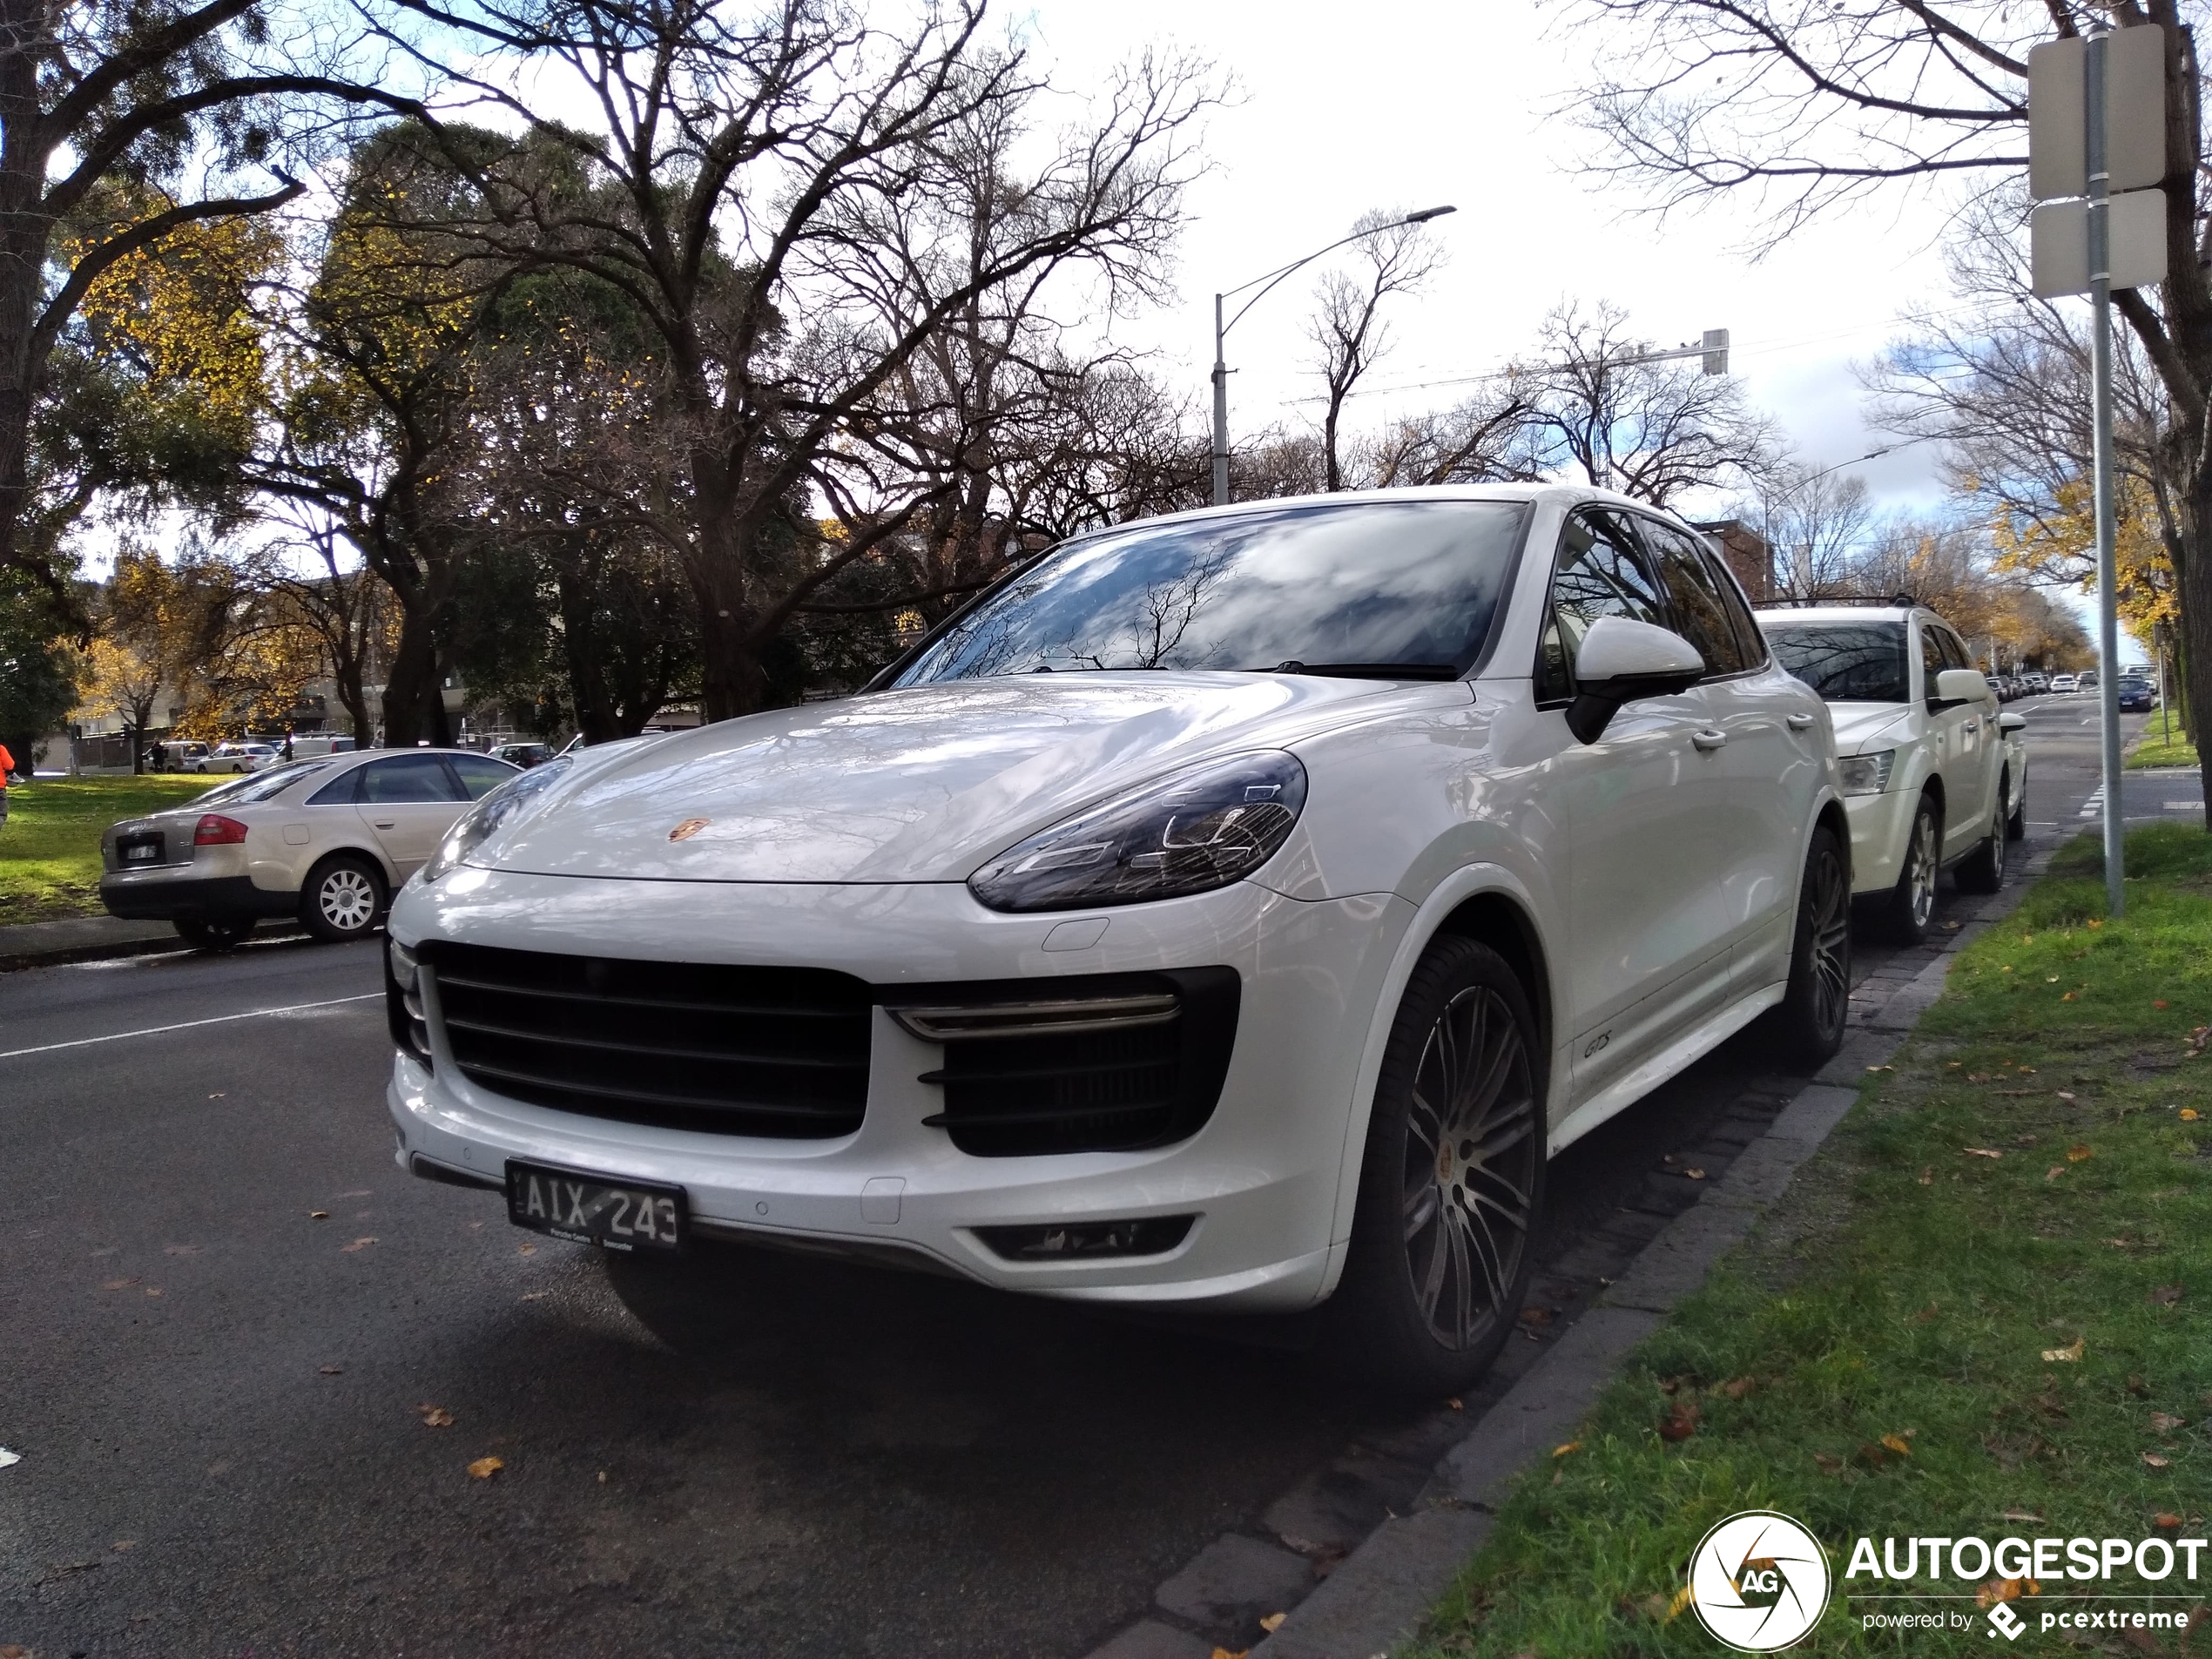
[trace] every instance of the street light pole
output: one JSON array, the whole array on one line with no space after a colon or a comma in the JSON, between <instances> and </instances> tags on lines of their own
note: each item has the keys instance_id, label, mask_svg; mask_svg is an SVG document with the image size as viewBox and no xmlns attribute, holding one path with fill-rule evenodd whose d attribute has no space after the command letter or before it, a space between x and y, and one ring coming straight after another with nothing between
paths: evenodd
<instances>
[{"instance_id":1,"label":"street light pole","mask_svg":"<svg viewBox=\"0 0 2212 1659\"><path fill-rule=\"evenodd\" d=\"M1230 502L1227 395L1227 368L1224 354L1225 334L1253 306L1285 277L1314 260L1352 242L1395 228L1419 224L1456 212L1455 206L1446 205L1417 211L1398 219L1356 232L1284 266L1215 295L1215 358L1212 369L1213 415L1211 501L1217 506ZM1224 320L1224 300L1256 287L1260 290Z\"/></svg>"}]
</instances>

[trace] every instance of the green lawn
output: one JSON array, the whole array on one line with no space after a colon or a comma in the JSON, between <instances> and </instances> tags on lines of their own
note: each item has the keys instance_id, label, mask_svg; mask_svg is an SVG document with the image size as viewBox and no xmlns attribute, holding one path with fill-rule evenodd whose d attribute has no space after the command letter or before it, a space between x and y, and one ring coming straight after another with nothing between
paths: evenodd
<instances>
[{"instance_id":1,"label":"green lawn","mask_svg":"<svg viewBox=\"0 0 2212 1659\"><path fill-rule=\"evenodd\" d=\"M2107 921L2094 844L2076 841L2010 921L1960 954L1944 998L1751 1239L1638 1351L1567 1451L1523 1482L1413 1656L1710 1656L1723 1651L1678 1600L1690 1550L1715 1521L1744 1508L1774 1508L1811 1527L1828 1548L1838 1594L1798 1652L1991 1654L1993 1635L1971 1602L1919 1605L1968 1608L1966 1629L1878 1633L1861 1628L1867 1592L1909 1588L1844 1578L1857 1537L2203 1537L2212 1492L2212 838L2192 827L2159 825L2130 836L2128 917ZM1939 1588L2020 1601L2031 1626L2076 1583L1991 1581ZM2209 1558L2195 1585L2143 1586L2124 1569L2113 1586L2207 1594ZM1687 1403L1694 1431L1675 1442L1658 1433ZM2192 1649L2163 1634L2144 1654L2205 1649L2201 1629ZM2074 1636L2074 1644L2131 1654L2114 1638ZM2060 1638L2052 1631L2020 1645L2046 1651Z\"/></svg>"},{"instance_id":2,"label":"green lawn","mask_svg":"<svg viewBox=\"0 0 2212 1659\"><path fill-rule=\"evenodd\" d=\"M2147 725L2136 748L2128 755L2125 764L2129 769L2176 766L2194 767L2199 765L2195 745L2173 718L2170 711L2161 709Z\"/></svg>"},{"instance_id":3,"label":"green lawn","mask_svg":"<svg viewBox=\"0 0 2212 1659\"><path fill-rule=\"evenodd\" d=\"M219 779L172 776L46 779L9 789L9 819L0 831L0 924L103 913L96 891L100 870L99 843L104 830L117 819L158 809L203 793Z\"/></svg>"}]
</instances>

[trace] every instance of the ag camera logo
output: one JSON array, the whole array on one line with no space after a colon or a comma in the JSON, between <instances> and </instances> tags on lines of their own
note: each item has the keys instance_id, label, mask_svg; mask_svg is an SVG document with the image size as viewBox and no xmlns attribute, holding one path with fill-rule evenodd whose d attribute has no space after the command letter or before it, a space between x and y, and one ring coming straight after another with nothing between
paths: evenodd
<instances>
[{"instance_id":1,"label":"ag camera logo","mask_svg":"<svg viewBox=\"0 0 2212 1659\"><path fill-rule=\"evenodd\" d=\"M1688 1574L1692 1604L1700 1622L1719 1642L1741 1652L1764 1653L1788 1648L1809 1634L1827 1605L1831 1592L1830 1569L1820 1542L1797 1521L1772 1511L1747 1511L1728 1517L1708 1532L1692 1554Z\"/></svg>"}]
</instances>

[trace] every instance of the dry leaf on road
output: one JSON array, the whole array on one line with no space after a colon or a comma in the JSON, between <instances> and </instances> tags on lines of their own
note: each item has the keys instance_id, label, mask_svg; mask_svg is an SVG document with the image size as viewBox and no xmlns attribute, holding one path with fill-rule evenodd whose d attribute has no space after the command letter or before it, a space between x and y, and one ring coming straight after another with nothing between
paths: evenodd
<instances>
[{"instance_id":1,"label":"dry leaf on road","mask_svg":"<svg viewBox=\"0 0 2212 1659\"><path fill-rule=\"evenodd\" d=\"M2046 1362L2069 1362L2081 1360L2086 1348L2086 1338L2077 1338L2074 1343L2065 1347L2042 1350L2041 1359Z\"/></svg>"},{"instance_id":2,"label":"dry leaf on road","mask_svg":"<svg viewBox=\"0 0 2212 1659\"><path fill-rule=\"evenodd\" d=\"M467 1467L467 1472L470 1477L478 1480L489 1480L504 1467L503 1460L496 1456L486 1456L470 1462Z\"/></svg>"}]
</instances>

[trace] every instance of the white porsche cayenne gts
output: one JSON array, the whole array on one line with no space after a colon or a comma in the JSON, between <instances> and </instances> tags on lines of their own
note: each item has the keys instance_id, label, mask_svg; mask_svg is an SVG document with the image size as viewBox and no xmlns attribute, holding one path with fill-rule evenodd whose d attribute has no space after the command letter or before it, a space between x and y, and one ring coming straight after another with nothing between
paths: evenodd
<instances>
[{"instance_id":1,"label":"white porsche cayenne gts","mask_svg":"<svg viewBox=\"0 0 2212 1659\"><path fill-rule=\"evenodd\" d=\"M1504 485L1350 495L1202 511L1119 527L1063 543L951 617L860 695L564 756L502 787L464 817L391 909L388 997L397 1055L388 1096L403 1164L425 1177L502 1189L519 1224L644 1253L716 1235L889 1257L1031 1293L1231 1311L1323 1310L1335 1345L1379 1382L1433 1391L1483 1368L1520 1311L1548 1157L1763 1014L1800 1054L1823 1057L1840 1042L1848 993L1848 842L1826 707L1772 661L1734 580L1701 538L1672 518L1591 489Z\"/></svg>"}]
</instances>

